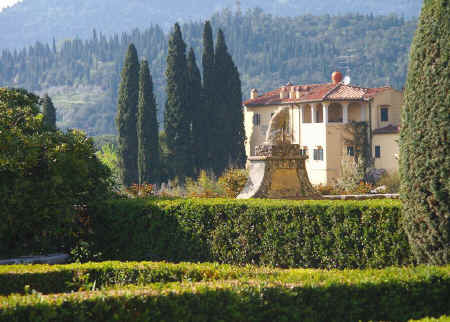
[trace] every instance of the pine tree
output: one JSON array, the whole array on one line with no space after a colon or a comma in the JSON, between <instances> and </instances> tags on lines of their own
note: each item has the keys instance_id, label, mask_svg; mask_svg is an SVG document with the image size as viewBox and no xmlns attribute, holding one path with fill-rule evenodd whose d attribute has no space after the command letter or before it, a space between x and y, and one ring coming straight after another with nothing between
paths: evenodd
<instances>
[{"instance_id":1,"label":"pine tree","mask_svg":"<svg viewBox=\"0 0 450 322\"><path fill-rule=\"evenodd\" d=\"M42 100L42 104L43 122L47 128L52 130L56 130L56 110L51 99L48 95L49 94L45 94Z\"/></svg>"},{"instance_id":2,"label":"pine tree","mask_svg":"<svg viewBox=\"0 0 450 322\"><path fill-rule=\"evenodd\" d=\"M403 206L402 217L403 225L408 236L411 248L418 262L439 265L449 264L450 226L449 222L450 208L450 138L449 134L450 124L450 90L449 86L450 68L449 60L450 46L450 2L446 0L425 0L411 50L409 68L405 93L405 104L402 115L402 127L400 137L400 165Z\"/></svg>"},{"instance_id":3,"label":"pine tree","mask_svg":"<svg viewBox=\"0 0 450 322\"><path fill-rule=\"evenodd\" d=\"M118 143L120 175L122 183L127 186L138 182L138 143L136 126L137 124L137 111L139 92L139 63L136 49L134 45L130 43L126 56L121 75L121 81L119 89L118 104L118 108L116 122L118 133Z\"/></svg>"},{"instance_id":4,"label":"pine tree","mask_svg":"<svg viewBox=\"0 0 450 322\"><path fill-rule=\"evenodd\" d=\"M204 115L201 103L201 93L202 89L201 78L201 74L197 66L195 54L192 47L189 52L187 61L188 81L189 107L191 118L191 124L192 142L191 146L193 157L193 165L197 176L202 167L201 161L202 161L201 156L207 155L207 142L205 139L207 135L204 130L205 125L208 121L204 116Z\"/></svg>"},{"instance_id":5,"label":"pine tree","mask_svg":"<svg viewBox=\"0 0 450 322\"><path fill-rule=\"evenodd\" d=\"M200 168L206 170L211 169L213 165L214 152L215 148L215 144L214 140L211 136L212 132L216 125L213 119L215 115L215 102L214 98L216 94L215 83L215 78L214 63L215 59L214 54L214 45L211 25L209 21L206 21L204 26L203 35L203 52L202 59L203 79L203 83L201 97L201 106L204 119L208 120L204 125L204 133L202 143L205 147L205 153L200 155Z\"/></svg>"},{"instance_id":6,"label":"pine tree","mask_svg":"<svg viewBox=\"0 0 450 322\"><path fill-rule=\"evenodd\" d=\"M159 183L160 177L160 161L159 140L156 102L153 91L153 83L147 60L144 59L141 63L139 77L139 97L137 123L138 147L138 158L139 184L148 183Z\"/></svg>"},{"instance_id":7,"label":"pine tree","mask_svg":"<svg viewBox=\"0 0 450 322\"><path fill-rule=\"evenodd\" d=\"M166 75L167 84L166 88L167 98L165 109L164 125L167 138L167 145L169 157L174 174L182 183L186 177L190 177L193 173L191 143L191 139L188 90L187 64L185 52L186 46L182 38L180 27L177 22L169 40Z\"/></svg>"}]
</instances>

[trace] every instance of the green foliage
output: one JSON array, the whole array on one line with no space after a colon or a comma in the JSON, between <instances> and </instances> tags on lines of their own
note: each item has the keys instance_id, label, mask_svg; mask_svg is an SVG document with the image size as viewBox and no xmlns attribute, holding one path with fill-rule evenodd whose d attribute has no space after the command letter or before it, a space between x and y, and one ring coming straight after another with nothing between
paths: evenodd
<instances>
[{"instance_id":1,"label":"green foliage","mask_svg":"<svg viewBox=\"0 0 450 322\"><path fill-rule=\"evenodd\" d=\"M212 174L208 174L205 170L201 170L197 180L190 179L190 178L186 179L185 190L186 188L187 197L204 198L215 198L223 196L223 190L222 186L218 183L216 179Z\"/></svg>"},{"instance_id":2,"label":"green foliage","mask_svg":"<svg viewBox=\"0 0 450 322\"><path fill-rule=\"evenodd\" d=\"M226 199L190 199L169 201L147 200L120 200L97 205L89 210L93 233L92 240L95 250L103 252L104 259L123 260L165 260L173 262L184 261L216 261L233 264L253 264L286 267L339 268L383 267L411 263L411 257L406 236L399 225L401 204L397 201L382 200L364 201L280 201L258 200L241 201Z\"/></svg>"},{"instance_id":3,"label":"green foliage","mask_svg":"<svg viewBox=\"0 0 450 322\"><path fill-rule=\"evenodd\" d=\"M362 180L366 180L366 173L372 162L371 147L369 141L369 131L367 122L359 122L351 121L347 128L348 133L351 135L351 139L346 140L346 144L354 147L354 158L357 166L357 170Z\"/></svg>"},{"instance_id":4,"label":"green foliage","mask_svg":"<svg viewBox=\"0 0 450 322\"><path fill-rule=\"evenodd\" d=\"M241 191L242 191L246 184L248 179L248 172L243 169L238 169L230 168L225 171L218 181L225 191L225 197L230 198L236 198Z\"/></svg>"},{"instance_id":5,"label":"green foliage","mask_svg":"<svg viewBox=\"0 0 450 322\"><path fill-rule=\"evenodd\" d=\"M416 321L425 322L446 322L450 321L450 316L441 316L443 317L436 318L432 318L428 317L423 319L417 320L410 320L410 322Z\"/></svg>"},{"instance_id":6,"label":"green foliage","mask_svg":"<svg viewBox=\"0 0 450 322\"><path fill-rule=\"evenodd\" d=\"M201 73L198 68L194 51L191 46L187 60L188 86L188 92L189 110L191 114L191 123L192 145L193 165L195 174L198 174L204 163L208 153L207 148L207 139L208 135L204 128L208 123L201 101L202 85Z\"/></svg>"},{"instance_id":7,"label":"green foliage","mask_svg":"<svg viewBox=\"0 0 450 322\"><path fill-rule=\"evenodd\" d=\"M31 289L45 294L56 293L63 293L75 291L95 283L97 289L105 289L113 286L136 285L145 285L151 283L164 283L189 281L194 282L218 280L253 278L258 277L268 279L274 279L282 275L283 271L275 268L239 267L234 266L204 263L200 264L186 263L175 264L159 262L110 262L56 265L16 265L5 267L0 267L0 295L8 295L14 293L24 293L26 284ZM304 279L306 274L297 274L299 279ZM292 281L292 276L285 276ZM288 275L286 270L284 275Z\"/></svg>"},{"instance_id":8,"label":"green foliage","mask_svg":"<svg viewBox=\"0 0 450 322\"><path fill-rule=\"evenodd\" d=\"M216 88L215 58L213 37L211 24L210 21L206 21L203 26L202 43L203 47L202 60L202 77L203 83L201 97L201 107L204 120L206 120L203 125L203 135L201 143L205 150L206 154L201 157L199 168L212 170L212 161L213 157L212 153L215 149L215 141L211 138L212 134L212 127L216 125L214 123L215 115L214 117L216 103L215 99L217 86Z\"/></svg>"},{"instance_id":9,"label":"green foliage","mask_svg":"<svg viewBox=\"0 0 450 322\"><path fill-rule=\"evenodd\" d=\"M400 137L400 162L401 190L403 202L403 224L409 239L412 251L419 263L442 264L449 263L450 257L450 179L450 146L449 141L450 115L450 2L446 0L426 0L424 4L411 50L408 77L405 92L405 104L402 116L402 127Z\"/></svg>"},{"instance_id":10,"label":"green foliage","mask_svg":"<svg viewBox=\"0 0 450 322\"><path fill-rule=\"evenodd\" d=\"M156 114L156 102L153 91L153 83L147 60L143 60L140 67L139 84L139 98L137 124L138 144L138 158L139 184L150 183L159 183L160 177L160 171L159 167L160 163L160 152L159 143L158 124Z\"/></svg>"},{"instance_id":11,"label":"green foliage","mask_svg":"<svg viewBox=\"0 0 450 322\"><path fill-rule=\"evenodd\" d=\"M168 152L171 164L175 175L183 182L185 177L190 177L193 173L193 164L191 146L191 115L189 109L188 80L186 54L186 46L183 40L179 24L175 24L174 29L170 37L167 61L166 77L167 81L166 91L167 97L164 121L164 127L166 136Z\"/></svg>"},{"instance_id":12,"label":"green foliage","mask_svg":"<svg viewBox=\"0 0 450 322\"><path fill-rule=\"evenodd\" d=\"M42 100L42 104L43 122L45 126L52 130L56 130L56 110L51 99L48 95L49 94L45 94Z\"/></svg>"},{"instance_id":13,"label":"green foliage","mask_svg":"<svg viewBox=\"0 0 450 322\"><path fill-rule=\"evenodd\" d=\"M101 151L97 151L96 154L97 158L105 165L108 167L111 173L111 178L114 185L114 189L117 191L121 191L123 187L120 180L120 172L118 158L118 151L116 146L112 144L106 144L101 147Z\"/></svg>"},{"instance_id":14,"label":"green foliage","mask_svg":"<svg viewBox=\"0 0 450 322\"><path fill-rule=\"evenodd\" d=\"M20 90L11 90L0 88L0 248L0 257L56 251L68 251L73 246L74 238L79 228L76 218L76 208L86 206L92 202L106 198L109 187L109 171L95 158L95 149L92 141L79 131L62 132L48 129L43 122L43 115L39 113L36 96Z\"/></svg>"},{"instance_id":15,"label":"green foliage","mask_svg":"<svg viewBox=\"0 0 450 322\"><path fill-rule=\"evenodd\" d=\"M137 122L137 117L139 93L139 63L135 46L130 43L122 71L119 92L118 102L116 123L118 134L118 150L120 175L121 181L124 186L129 186L134 183L138 183L138 151Z\"/></svg>"},{"instance_id":16,"label":"green foliage","mask_svg":"<svg viewBox=\"0 0 450 322\"><path fill-rule=\"evenodd\" d=\"M176 268L168 266L166 270L156 267L154 273L142 264L143 277L149 281L161 279L169 281L185 274L181 279L187 281L164 284L156 283L143 286L125 286L98 291L44 295L37 293L23 296L15 294L5 297L0 297L0 321L22 321L31 319L42 321L68 320L75 321L107 321L112 320L127 321L136 320L143 321L154 320L177 321L357 321L403 321L432 316L449 315L448 294L450 285L449 268L424 267L414 268L392 268L381 270L329 272L306 270L280 272L275 281L270 278L272 272L267 273L268 280L265 275L240 280L192 282L198 280L201 271L208 272L208 268L189 266ZM131 282L136 279L125 264L109 263L110 268L104 268L103 276L117 277L119 283L129 277ZM89 282L92 277L81 274L82 290L92 290L98 286ZM227 277L227 273L222 271L222 267L216 267L219 276ZM230 276L236 275L241 269L232 267ZM249 277L250 266L243 271ZM117 274L121 269L122 264L124 275Z\"/></svg>"},{"instance_id":17,"label":"green foliage","mask_svg":"<svg viewBox=\"0 0 450 322\"><path fill-rule=\"evenodd\" d=\"M93 139L95 146L99 152L105 145L111 145L111 147L116 148L117 148L117 136L113 135L102 135L98 136L90 137Z\"/></svg>"},{"instance_id":18,"label":"green foliage","mask_svg":"<svg viewBox=\"0 0 450 322\"><path fill-rule=\"evenodd\" d=\"M212 168L217 175L221 175L226 168L230 165L242 168L245 164L245 149L244 145L245 137L242 103L241 83L239 73L227 48L223 31L219 29L217 37L214 60L214 69L215 89L212 94L213 99L215 103L214 110L211 114L211 119L210 135L213 143L211 152L214 156L211 164Z\"/></svg>"}]
</instances>

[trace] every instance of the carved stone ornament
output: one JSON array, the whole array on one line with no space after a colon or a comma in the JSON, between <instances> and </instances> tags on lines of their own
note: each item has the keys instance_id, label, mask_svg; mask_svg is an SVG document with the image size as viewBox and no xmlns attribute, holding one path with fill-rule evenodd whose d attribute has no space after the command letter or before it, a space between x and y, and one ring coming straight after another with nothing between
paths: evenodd
<instances>
[{"instance_id":1,"label":"carved stone ornament","mask_svg":"<svg viewBox=\"0 0 450 322\"><path fill-rule=\"evenodd\" d=\"M247 183L243 190L237 198L240 199L259 198L282 199L317 199L319 195L312 186L309 180L305 165L306 156L301 154L300 146L296 144L292 144L292 138L289 134L289 128L290 120L289 109L282 107L272 118L266 136L265 144L256 147L255 152L256 155L248 158L249 166L249 178Z\"/></svg>"}]
</instances>

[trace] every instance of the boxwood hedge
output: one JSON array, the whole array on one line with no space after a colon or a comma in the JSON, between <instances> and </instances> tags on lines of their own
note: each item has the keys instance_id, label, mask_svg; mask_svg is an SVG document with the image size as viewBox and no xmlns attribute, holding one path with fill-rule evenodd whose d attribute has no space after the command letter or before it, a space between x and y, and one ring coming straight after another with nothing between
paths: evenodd
<instances>
[{"instance_id":1,"label":"boxwood hedge","mask_svg":"<svg viewBox=\"0 0 450 322\"><path fill-rule=\"evenodd\" d=\"M440 267L392 268L381 270L353 271L349 270L328 272L315 270L290 270L282 272L275 280L256 278L227 281L160 283L143 286L131 286L90 292L44 295L37 293L25 296L15 295L0 298L0 321L162 321L346 321L370 320L383 321L403 321L449 315L450 267Z\"/></svg>"},{"instance_id":2,"label":"boxwood hedge","mask_svg":"<svg viewBox=\"0 0 450 322\"><path fill-rule=\"evenodd\" d=\"M281 269L248 266L244 267L206 263L199 264L187 263L176 264L151 262L104 262L100 263L93 263L62 265L22 265L0 266L0 295L8 295L14 293L24 294L33 290L44 294L69 292L83 290L101 289L106 287L127 285L131 284L138 285L153 283L162 283L188 281L201 281L250 278L264 278L275 277L281 274Z\"/></svg>"},{"instance_id":3,"label":"boxwood hedge","mask_svg":"<svg viewBox=\"0 0 450 322\"><path fill-rule=\"evenodd\" d=\"M245 201L218 199L159 200L118 200L99 204L89 210L91 223L89 239L92 252L102 253L102 260L142 260L178 262L183 261L217 262L241 265L245 264L268 265L280 267L329 268L377 268L411 263L412 258L406 235L400 226L401 202L393 200L344 201L298 201L252 200Z\"/></svg>"}]
</instances>

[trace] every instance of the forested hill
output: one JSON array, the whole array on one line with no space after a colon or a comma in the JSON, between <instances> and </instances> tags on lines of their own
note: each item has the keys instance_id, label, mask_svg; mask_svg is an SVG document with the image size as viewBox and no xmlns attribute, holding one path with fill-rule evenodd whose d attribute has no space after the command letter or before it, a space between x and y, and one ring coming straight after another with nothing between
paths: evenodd
<instances>
[{"instance_id":1,"label":"forested hill","mask_svg":"<svg viewBox=\"0 0 450 322\"><path fill-rule=\"evenodd\" d=\"M153 24L159 24L166 32L170 26L177 21L182 22L204 19L225 8L237 9L238 0L104 0L25 0L0 12L0 48L19 48L32 44L37 41L48 42L54 37L58 39L71 39L76 36L83 39L88 38L94 28L109 36L116 32L130 31L135 28L146 28ZM407 18L417 17L423 0L366 0L362 1L348 0L322 0L318 1L302 0L240 0L240 6L243 13L249 8L261 7L265 12L278 16L296 16L308 14L319 15L328 14L332 15L352 13L382 15L387 15L393 13Z\"/></svg>"},{"instance_id":2,"label":"forested hill","mask_svg":"<svg viewBox=\"0 0 450 322\"><path fill-rule=\"evenodd\" d=\"M379 16L367 15L276 17L264 13L260 10L253 10L243 15L225 11L211 17L214 30L220 27L224 29L227 44L240 71L244 97L248 97L250 89L254 87L261 91L270 90L288 82L301 83L329 82L332 71L350 67L353 84L364 86L382 86L388 84L400 89L405 81L409 48L416 26L416 20L407 20L394 16ZM0 57L0 86L24 87L39 93L49 93L58 109L58 126L84 129L91 135L114 133L114 117L116 113L117 89L125 50L132 41L140 54L149 60L154 81L160 116L164 105L165 93L164 72L166 67L167 35L160 27L154 26L144 30L107 37L95 31L88 40L67 40L59 45L40 43L22 50L14 51L4 50ZM203 22L183 24L182 30L185 41L196 50L197 59L201 57L201 37ZM348 61L341 56L351 57Z\"/></svg>"}]
</instances>

